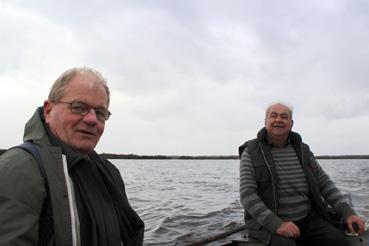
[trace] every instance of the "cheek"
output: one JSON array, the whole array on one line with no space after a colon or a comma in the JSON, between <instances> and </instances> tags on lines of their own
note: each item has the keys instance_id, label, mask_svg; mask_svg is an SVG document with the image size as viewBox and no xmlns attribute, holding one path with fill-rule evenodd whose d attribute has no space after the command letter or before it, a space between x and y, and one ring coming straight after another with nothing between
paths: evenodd
<instances>
[{"instance_id":1,"label":"cheek","mask_svg":"<svg viewBox=\"0 0 369 246\"><path fill-rule=\"evenodd\" d=\"M287 126L290 128L291 128L293 124L292 123L290 120L286 122Z\"/></svg>"},{"instance_id":2,"label":"cheek","mask_svg":"<svg viewBox=\"0 0 369 246\"><path fill-rule=\"evenodd\" d=\"M50 113L46 115L45 120L46 122L52 130L59 130L60 127L61 129L61 122L62 122L60 117L60 113L52 111Z\"/></svg>"},{"instance_id":3,"label":"cheek","mask_svg":"<svg viewBox=\"0 0 369 246\"><path fill-rule=\"evenodd\" d=\"M266 120L265 122L265 126L268 128L270 128L272 123L272 121L270 120Z\"/></svg>"},{"instance_id":4,"label":"cheek","mask_svg":"<svg viewBox=\"0 0 369 246\"><path fill-rule=\"evenodd\" d=\"M78 124L78 121L66 115L59 114L55 114L52 120L53 124L53 125L57 127L60 134L67 135L65 136L71 137L73 134L77 124Z\"/></svg>"},{"instance_id":5,"label":"cheek","mask_svg":"<svg viewBox=\"0 0 369 246\"><path fill-rule=\"evenodd\" d=\"M103 134L105 126L105 123L101 123L99 122L97 126L99 135L100 136Z\"/></svg>"}]
</instances>

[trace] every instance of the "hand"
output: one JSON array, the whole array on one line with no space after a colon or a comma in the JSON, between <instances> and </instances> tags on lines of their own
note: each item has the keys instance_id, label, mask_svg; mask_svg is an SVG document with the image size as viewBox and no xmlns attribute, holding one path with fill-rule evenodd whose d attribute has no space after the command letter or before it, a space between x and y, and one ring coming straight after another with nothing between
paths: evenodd
<instances>
[{"instance_id":1,"label":"hand","mask_svg":"<svg viewBox=\"0 0 369 246\"><path fill-rule=\"evenodd\" d=\"M349 232L353 233L357 233L361 234L365 232L365 223L363 219L356 215L350 215L346 220L347 226L349 230ZM356 224L358 228L357 227L355 231L354 224Z\"/></svg>"},{"instance_id":2,"label":"hand","mask_svg":"<svg viewBox=\"0 0 369 246\"><path fill-rule=\"evenodd\" d=\"M300 236L300 231L299 229L293 222L289 221L287 222L283 222L279 228L277 229L276 233L279 235L284 236L290 238L296 238Z\"/></svg>"}]
</instances>

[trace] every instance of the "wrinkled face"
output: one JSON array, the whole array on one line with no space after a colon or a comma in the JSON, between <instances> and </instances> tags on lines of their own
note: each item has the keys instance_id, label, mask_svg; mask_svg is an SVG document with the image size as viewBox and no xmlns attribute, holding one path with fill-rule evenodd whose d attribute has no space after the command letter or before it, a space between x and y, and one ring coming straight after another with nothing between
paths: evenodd
<instances>
[{"instance_id":1,"label":"wrinkled face","mask_svg":"<svg viewBox=\"0 0 369 246\"><path fill-rule=\"evenodd\" d=\"M272 139L277 137L279 138L283 137L287 138L288 135L292 128L293 123L289 110L286 106L280 104L276 104L276 105L271 106L266 116L265 121L265 125L268 134Z\"/></svg>"},{"instance_id":2,"label":"wrinkled face","mask_svg":"<svg viewBox=\"0 0 369 246\"><path fill-rule=\"evenodd\" d=\"M105 125L105 121L98 120L94 109L92 109L84 116L72 112L70 104L65 103L44 101L44 113L46 121L52 133L75 151L86 154L93 151L100 138L103 133ZM65 102L80 102L90 106L93 108L108 108L108 100L106 92L102 84L94 83L95 79L94 75L85 74L81 75L76 75L65 88L65 92L60 101Z\"/></svg>"}]
</instances>

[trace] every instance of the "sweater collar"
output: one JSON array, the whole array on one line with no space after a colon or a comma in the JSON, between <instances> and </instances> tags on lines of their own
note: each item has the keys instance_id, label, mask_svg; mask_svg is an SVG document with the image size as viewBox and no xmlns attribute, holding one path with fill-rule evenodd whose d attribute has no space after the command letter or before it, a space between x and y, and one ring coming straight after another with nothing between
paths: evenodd
<instances>
[{"instance_id":1,"label":"sweater collar","mask_svg":"<svg viewBox=\"0 0 369 246\"><path fill-rule=\"evenodd\" d=\"M257 139L261 142L265 143L269 145L273 145L273 144L270 140L267 135L267 131L265 127L264 127L258 132L257 137ZM295 143L302 142L302 139L300 135L296 132L290 131L290 132L287 139L286 145Z\"/></svg>"}]
</instances>

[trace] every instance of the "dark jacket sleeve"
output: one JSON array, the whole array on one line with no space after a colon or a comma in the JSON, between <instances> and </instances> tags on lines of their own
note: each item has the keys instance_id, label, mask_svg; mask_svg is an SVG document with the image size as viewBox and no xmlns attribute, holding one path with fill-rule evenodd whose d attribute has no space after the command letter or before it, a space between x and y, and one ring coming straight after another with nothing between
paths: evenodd
<instances>
[{"instance_id":1,"label":"dark jacket sleeve","mask_svg":"<svg viewBox=\"0 0 369 246\"><path fill-rule=\"evenodd\" d=\"M43 181L36 162L31 155L24 151L19 149L12 149L4 153L0 158L0 242L0 246L4 245L9 246L16 245L29 246L37 245L38 237L38 227L39 217L42 207L43 198L46 192L43 185Z\"/></svg>"}]
</instances>

